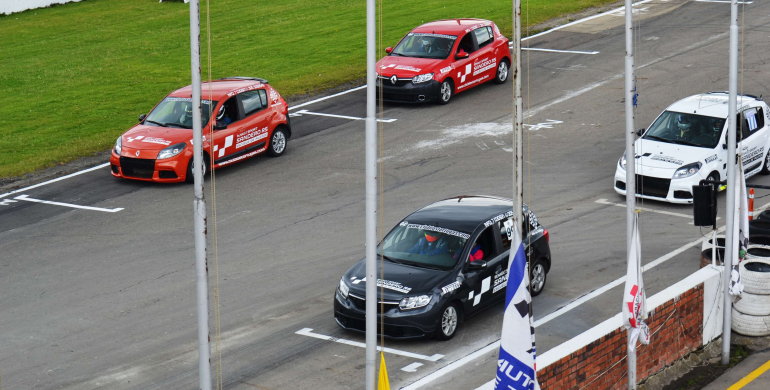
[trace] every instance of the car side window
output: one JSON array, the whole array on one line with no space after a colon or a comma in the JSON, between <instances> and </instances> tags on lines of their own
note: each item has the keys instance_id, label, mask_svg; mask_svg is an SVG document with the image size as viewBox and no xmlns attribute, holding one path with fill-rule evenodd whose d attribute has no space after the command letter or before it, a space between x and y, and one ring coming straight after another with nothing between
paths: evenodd
<instances>
[{"instance_id":1,"label":"car side window","mask_svg":"<svg viewBox=\"0 0 770 390\"><path fill-rule=\"evenodd\" d=\"M738 125L741 126L743 137L745 139L751 136L764 127L764 113L760 107L747 109L738 115Z\"/></svg>"},{"instance_id":2,"label":"car side window","mask_svg":"<svg viewBox=\"0 0 770 390\"><path fill-rule=\"evenodd\" d=\"M230 125L228 124L234 123L240 120L238 106L237 96L233 96L223 103L219 110L217 111L216 118L217 123Z\"/></svg>"},{"instance_id":3,"label":"car side window","mask_svg":"<svg viewBox=\"0 0 770 390\"><path fill-rule=\"evenodd\" d=\"M493 226L490 226L483 231L477 238L475 242L471 244L471 249L468 261L472 261L472 259L479 249L482 253L479 259L487 261L498 254L496 248Z\"/></svg>"},{"instance_id":4,"label":"car side window","mask_svg":"<svg viewBox=\"0 0 770 390\"><path fill-rule=\"evenodd\" d=\"M458 45L457 53L458 53L462 50L463 50L469 54L473 53L474 51L473 38L470 33L465 35L460 41Z\"/></svg>"},{"instance_id":5,"label":"car side window","mask_svg":"<svg viewBox=\"0 0 770 390\"><path fill-rule=\"evenodd\" d=\"M245 92L240 95L244 110L246 116L250 116L258 112L267 107L267 95L264 89L257 90Z\"/></svg>"},{"instance_id":6,"label":"car side window","mask_svg":"<svg viewBox=\"0 0 770 390\"><path fill-rule=\"evenodd\" d=\"M511 247L511 241L513 237L514 221L512 217L507 219L499 221L498 224L499 227L503 251L509 250Z\"/></svg>"},{"instance_id":7,"label":"car side window","mask_svg":"<svg viewBox=\"0 0 770 390\"><path fill-rule=\"evenodd\" d=\"M475 35L477 43L479 48L481 48L487 45L493 41L493 35L490 27L481 27L473 31Z\"/></svg>"}]
</instances>

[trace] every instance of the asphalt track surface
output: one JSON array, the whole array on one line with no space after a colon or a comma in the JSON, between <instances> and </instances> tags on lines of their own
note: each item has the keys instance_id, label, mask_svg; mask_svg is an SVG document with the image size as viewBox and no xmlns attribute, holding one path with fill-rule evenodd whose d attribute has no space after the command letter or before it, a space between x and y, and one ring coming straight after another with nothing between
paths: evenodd
<instances>
[{"instance_id":1,"label":"asphalt track surface","mask_svg":"<svg viewBox=\"0 0 770 390\"><path fill-rule=\"evenodd\" d=\"M198 387L191 185L160 185L114 179L104 168L0 198L0 368L4 387L35 389L189 389ZM363 388L364 349L347 341L364 342L362 335L341 330L332 317L333 293L341 274L364 255L364 121L306 113L364 117L365 90L359 90L291 110L308 111L292 118L294 134L281 158L258 157L216 172L217 234L223 382L227 389L304 389ZM530 52L524 63L525 106L532 112L525 137L525 199L551 233L553 264L544 293L533 300L535 320L625 275L625 215L622 198L612 190L612 176L624 147L623 72L624 42L622 14L609 14L526 40L530 47L600 53ZM384 105L385 130L383 146L384 226L387 231L406 214L433 201L460 194L512 195L511 115L512 83L501 86L486 84L459 95L447 106ZM647 126L667 104L696 93L727 89L729 3L655 0L638 6L639 38L636 59L640 96L636 127ZM502 304L464 323L453 340L386 341L386 357L393 389L408 385L500 339ZM641 218L642 254L646 264L701 238L701 229L691 226L691 207L645 201ZM537 326L538 353L543 353L618 312L622 293L621 285ZM746 5L743 86L745 93L768 94L770 83L770 4L756 2ZM494 378L496 352L489 352L457 369L449 370L420 388L472 389ZM688 248L644 273L649 296L698 269L699 244ZM120 211L89 210L12 199L23 194L34 199ZM211 182L207 181L210 239L214 234ZM758 190L757 206L770 202L769 192ZM757 176L748 183L770 184L770 177ZM211 242L208 269L215 270ZM214 278L211 274L212 319ZM212 320L212 349L216 339Z\"/></svg>"}]
</instances>

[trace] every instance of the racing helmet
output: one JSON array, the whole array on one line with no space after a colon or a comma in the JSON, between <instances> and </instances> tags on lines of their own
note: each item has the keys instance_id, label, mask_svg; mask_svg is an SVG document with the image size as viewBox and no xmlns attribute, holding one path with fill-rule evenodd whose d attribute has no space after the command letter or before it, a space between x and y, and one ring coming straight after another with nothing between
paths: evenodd
<instances>
[{"instance_id":1,"label":"racing helmet","mask_svg":"<svg viewBox=\"0 0 770 390\"><path fill-rule=\"evenodd\" d=\"M216 120L220 120L224 117L225 113L225 105L222 105L219 110L216 116Z\"/></svg>"},{"instance_id":2,"label":"racing helmet","mask_svg":"<svg viewBox=\"0 0 770 390\"><path fill-rule=\"evenodd\" d=\"M690 118L684 115L678 115L677 120L677 125L679 129L685 132L689 131L691 127L691 122Z\"/></svg>"},{"instance_id":3,"label":"racing helmet","mask_svg":"<svg viewBox=\"0 0 770 390\"><path fill-rule=\"evenodd\" d=\"M430 243L434 242L439 239L439 234L437 233L433 233L425 232L424 235L425 235L425 239Z\"/></svg>"},{"instance_id":4,"label":"racing helmet","mask_svg":"<svg viewBox=\"0 0 770 390\"><path fill-rule=\"evenodd\" d=\"M423 45L423 50L428 50L432 47L433 41L434 40L429 37L425 36L422 36L420 40L422 47Z\"/></svg>"},{"instance_id":5,"label":"racing helmet","mask_svg":"<svg viewBox=\"0 0 770 390\"><path fill-rule=\"evenodd\" d=\"M712 123L712 128L715 133L720 132L723 128L725 123L725 119L717 118Z\"/></svg>"}]
</instances>

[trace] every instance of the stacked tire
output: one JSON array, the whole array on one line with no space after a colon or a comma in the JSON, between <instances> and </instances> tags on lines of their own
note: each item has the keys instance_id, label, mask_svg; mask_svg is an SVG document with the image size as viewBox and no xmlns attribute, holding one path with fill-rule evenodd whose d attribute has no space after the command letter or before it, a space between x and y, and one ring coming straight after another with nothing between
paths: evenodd
<instances>
[{"instance_id":1,"label":"stacked tire","mask_svg":"<svg viewBox=\"0 0 770 390\"><path fill-rule=\"evenodd\" d=\"M712 264L713 238L708 239L703 241L700 258L700 268L707 266ZM724 257L725 249L725 235L717 235L717 241L716 250L717 252L715 257L716 263L719 266L723 265L722 261Z\"/></svg>"},{"instance_id":2,"label":"stacked tire","mask_svg":"<svg viewBox=\"0 0 770 390\"><path fill-rule=\"evenodd\" d=\"M732 329L737 333L748 336L770 336L770 246L770 242L760 244L750 243L747 249L747 256L740 266L741 279L744 286L742 297L739 301L733 304L732 313Z\"/></svg>"}]
</instances>

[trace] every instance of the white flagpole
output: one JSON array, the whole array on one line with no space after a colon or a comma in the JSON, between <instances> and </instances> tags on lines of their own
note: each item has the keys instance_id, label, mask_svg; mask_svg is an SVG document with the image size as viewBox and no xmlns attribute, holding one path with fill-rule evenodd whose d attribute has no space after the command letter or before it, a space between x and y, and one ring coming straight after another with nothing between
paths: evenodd
<instances>
[{"instance_id":1,"label":"white flagpole","mask_svg":"<svg viewBox=\"0 0 770 390\"><path fill-rule=\"evenodd\" d=\"M194 227L197 291L197 313L199 356L199 381L201 390L211 390L210 355L208 313L207 261L206 246L206 207L203 189L203 159L201 109L201 86L199 0L191 0L190 5L190 24L192 95L193 142L194 210Z\"/></svg>"},{"instance_id":2,"label":"white flagpole","mask_svg":"<svg viewBox=\"0 0 770 390\"><path fill-rule=\"evenodd\" d=\"M731 9L729 51L729 90L728 113L728 145L726 215L727 221L725 250L723 274L724 297L723 306L723 327L721 365L727 365L729 361L731 330L731 319L732 299L729 292L732 264L736 249L733 244L734 238L735 185L735 174L743 174L743 172L736 172L735 166L737 125L736 121L737 109L738 44L739 32L737 21L738 15L737 0L731 0Z\"/></svg>"},{"instance_id":3,"label":"white flagpole","mask_svg":"<svg viewBox=\"0 0 770 390\"><path fill-rule=\"evenodd\" d=\"M513 192L514 200L514 219L518 224L519 229L522 225L523 209L523 148L522 143L523 111L521 61L521 0L514 0L514 15L513 48L512 52L513 58L514 105L513 109L514 139L514 162Z\"/></svg>"},{"instance_id":4,"label":"white flagpole","mask_svg":"<svg viewBox=\"0 0 770 390\"><path fill-rule=\"evenodd\" d=\"M366 364L365 379L365 390L375 390L376 372L377 316L376 309L377 305L376 290L377 283L376 222L377 193L377 140L375 114L376 116L376 94L375 79L376 75L375 30L375 0L366 0L367 12L366 16L367 26L367 78L366 101L365 145L365 221L366 287L365 293L366 301L366 312L365 331L366 347L365 360Z\"/></svg>"},{"instance_id":5,"label":"white flagpole","mask_svg":"<svg viewBox=\"0 0 770 390\"><path fill-rule=\"evenodd\" d=\"M636 190L635 167L636 161L635 156L634 143L636 136L634 126L634 107L633 103L635 91L634 82L633 25L633 0L625 0L626 53L625 60L625 110L626 182L627 252L627 257L631 256L635 211L635 196ZM627 358L628 372L627 376L629 389L636 389L637 385L636 366L636 351L630 347L633 328L628 328Z\"/></svg>"}]
</instances>

